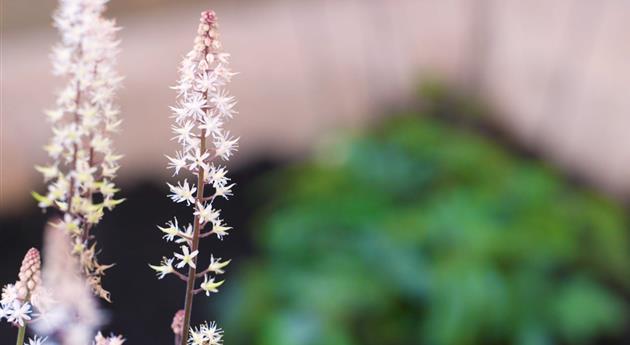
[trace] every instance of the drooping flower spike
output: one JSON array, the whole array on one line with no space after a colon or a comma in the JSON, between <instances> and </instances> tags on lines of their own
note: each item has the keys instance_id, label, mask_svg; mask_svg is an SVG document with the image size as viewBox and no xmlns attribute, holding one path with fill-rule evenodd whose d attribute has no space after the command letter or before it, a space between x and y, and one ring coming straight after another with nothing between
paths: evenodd
<instances>
[{"instance_id":1,"label":"drooping flower spike","mask_svg":"<svg viewBox=\"0 0 630 345\"><path fill-rule=\"evenodd\" d=\"M180 143L180 149L172 156L168 156L168 168L173 170L173 176L187 175L176 184L168 184L170 192L169 196L173 201L191 207L192 226L180 227L176 219L158 227L167 242L173 241L180 244L179 252L175 252L172 257L164 258L160 265L151 265L160 279L168 275L173 275L187 282L185 305L183 312L177 314L175 335L180 344L221 344L222 332L214 323L194 329L190 328L190 316L194 294L202 293L209 294L217 292L223 282L215 277L222 274L229 261L222 261L211 255L208 267L198 271L197 262L199 256L208 257L199 251L199 239L214 236L221 240L232 228L227 226L214 202L219 196L227 200L232 194L233 185L227 175L227 168L220 163L230 159L238 147L238 138L234 138L223 128L224 124L236 114L234 97L225 88L235 74L229 68L229 54L223 52L218 33L217 17L213 11L206 11L202 13L192 50L184 58L179 69L180 79L174 88L177 92L177 104L171 108L174 121L172 128L174 135L172 139ZM189 182L190 175L194 177L196 184Z\"/></svg>"},{"instance_id":2,"label":"drooping flower spike","mask_svg":"<svg viewBox=\"0 0 630 345\"><path fill-rule=\"evenodd\" d=\"M102 219L105 210L111 210L124 200L114 197L118 190L113 182L119 167L118 161L123 157L115 152L112 146L111 135L119 129L121 121L118 117L119 110L114 104L114 96L122 79L115 70L115 64L119 49L119 42L116 38L117 27L114 21L102 18L107 0L60 0L60 5L54 16L54 23L61 35L61 42L52 49L53 74L66 78L66 85L59 94L54 108L46 112L48 119L52 123L53 137L45 148L50 158L49 165L36 167L48 184L48 191L43 195L32 193L42 208L56 208L63 216L57 227L70 234L73 244L73 252L79 259L82 268L95 294L109 301L109 293L101 287L102 276L109 266L99 264L96 257L95 240L91 232L93 227Z\"/></svg>"}]
</instances>

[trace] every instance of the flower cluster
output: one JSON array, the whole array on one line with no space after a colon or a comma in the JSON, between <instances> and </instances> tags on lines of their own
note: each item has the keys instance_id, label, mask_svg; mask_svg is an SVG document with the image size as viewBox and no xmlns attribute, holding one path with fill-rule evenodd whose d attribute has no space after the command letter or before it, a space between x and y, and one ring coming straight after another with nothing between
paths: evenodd
<instances>
[{"instance_id":1,"label":"flower cluster","mask_svg":"<svg viewBox=\"0 0 630 345\"><path fill-rule=\"evenodd\" d=\"M104 337L100 332L95 337L93 345L122 345L125 341L125 339L121 336L116 336L112 335L108 337Z\"/></svg>"},{"instance_id":2,"label":"flower cluster","mask_svg":"<svg viewBox=\"0 0 630 345\"><path fill-rule=\"evenodd\" d=\"M48 338L47 337L43 337L35 336L33 338L29 338L27 345L44 345L46 342Z\"/></svg>"},{"instance_id":3,"label":"flower cluster","mask_svg":"<svg viewBox=\"0 0 630 345\"><path fill-rule=\"evenodd\" d=\"M165 226L158 227L167 242L173 241L180 246L180 253L174 253L173 257L163 259L161 265L151 265L160 279L172 273L187 282L187 299L183 329L183 341L187 340L192 295L202 292L207 295L217 292L223 281L217 281L215 276L224 273L223 269L229 262L210 256L210 264L204 269L197 273L197 266L199 239L214 235L221 240L232 229L223 222L220 210L215 207L215 201L219 198L228 199L232 194L233 185L227 175L227 169L219 163L230 159L237 148L239 138L234 138L223 127L224 123L236 114L234 97L229 95L225 87L235 74L229 68L229 54L223 52L217 29L217 19L214 11L207 11L202 13L193 48L185 57L180 67L180 79L174 88L177 92L178 102L172 109L175 124L172 128L175 135L173 139L182 146L172 157L168 156L168 168L173 170L174 176L187 172L196 178L197 184L191 183L185 178L176 185L168 184L170 191L169 197L176 203L181 203L192 208L194 219L193 223L181 227L177 219L167 222ZM213 337L212 343L204 342L202 344L214 344L220 342L220 338ZM202 278L203 282L195 290L196 280ZM209 334L210 327L201 327L205 334ZM181 270L188 270L187 274L179 272Z\"/></svg>"},{"instance_id":4,"label":"flower cluster","mask_svg":"<svg viewBox=\"0 0 630 345\"><path fill-rule=\"evenodd\" d=\"M19 279L13 284L8 284L3 287L0 302L0 320L6 318L7 321L19 327L23 327L28 323L32 321L34 317L40 317L50 308L51 300L49 292L42 286L40 253L37 249L31 248L26 254L24 258L18 275Z\"/></svg>"},{"instance_id":5,"label":"flower cluster","mask_svg":"<svg viewBox=\"0 0 630 345\"><path fill-rule=\"evenodd\" d=\"M67 78L67 84L58 95L55 108L46 112L48 119L52 123L53 137L45 148L51 160L49 165L36 167L48 184L48 191L43 195L32 193L42 208L54 207L65 215L57 226L70 234L73 242L73 252L81 262L84 273L95 293L102 298L109 300L109 293L101 287L101 278L108 267L97 262L94 238L90 234L91 228L100 221L106 209L110 210L124 200L114 198L118 190L112 182L119 168L118 161L122 156L114 152L110 136L120 127L119 110L113 105L114 95L122 79L114 69L120 45L115 36L118 29L113 20L103 19L103 14L107 0L60 0L60 6L54 17L54 22L62 37L61 42L52 51L53 73Z\"/></svg>"},{"instance_id":6,"label":"flower cluster","mask_svg":"<svg viewBox=\"0 0 630 345\"><path fill-rule=\"evenodd\" d=\"M213 322L209 324L206 323L197 328L191 328L190 332L189 345L218 345L222 344L223 332L220 328L217 327L216 323Z\"/></svg>"}]
</instances>

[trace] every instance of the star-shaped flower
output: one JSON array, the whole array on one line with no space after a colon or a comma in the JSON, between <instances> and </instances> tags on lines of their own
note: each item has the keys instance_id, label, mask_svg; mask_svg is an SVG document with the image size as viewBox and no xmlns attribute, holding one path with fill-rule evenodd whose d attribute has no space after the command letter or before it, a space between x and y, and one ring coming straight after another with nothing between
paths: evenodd
<instances>
[{"instance_id":1,"label":"star-shaped flower","mask_svg":"<svg viewBox=\"0 0 630 345\"><path fill-rule=\"evenodd\" d=\"M169 196L173 201L178 203L181 202L186 202L188 206L195 201L194 196L195 191L196 192L197 188L193 186L190 186L185 178L182 185L180 181L176 187L168 183L167 184L172 192Z\"/></svg>"},{"instance_id":2,"label":"star-shaped flower","mask_svg":"<svg viewBox=\"0 0 630 345\"><path fill-rule=\"evenodd\" d=\"M26 321L31 320L31 307L28 302L20 303L18 300L14 301L8 316L8 321L12 323L16 324L22 327L25 325Z\"/></svg>"},{"instance_id":3,"label":"star-shaped flower","mask_svg":"<svg viewBox=\"0 0 630 345\"><path fill-rule=\"evenodd\" d=\"M175 266L180 269L186 265L188 265L193 268L197 268L194 262L194 258L198 255L199 251L197 250L196 250L191 253L188 247L186 246L181 246L182 254L176 253L175 252L174 256L181 261Z\"/></svg>"},{"instance_id":4,"label":"star-shaped flower","mask_svg":"<svg viewBox=\"0 0 630 345\"><path fill-rule=\"evenodd\" d=\"M172 265L174 259L170 258L163 258L163 259L160 265L149 265L154 271L155 269L157 276L158 274L158 279L161 279L165 277L165 276L174 272L174 269Z\"/></svg>"}]
</instances>

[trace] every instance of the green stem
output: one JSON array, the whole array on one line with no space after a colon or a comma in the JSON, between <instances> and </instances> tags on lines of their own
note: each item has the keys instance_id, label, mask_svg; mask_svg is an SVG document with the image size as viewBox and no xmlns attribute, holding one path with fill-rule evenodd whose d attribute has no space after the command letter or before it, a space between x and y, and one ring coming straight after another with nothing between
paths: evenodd
<instances>
[{"instance_id":1,"label":"green stem","mask_svg":"<svg viewBox=\"0 0 630 345\"><path fill-rule=\"evenodd\" d=\"M24 343L25 336L26 332L26 326L21 326L19 328L16 345L23 345Z\"/></svg>"}]
</instances>

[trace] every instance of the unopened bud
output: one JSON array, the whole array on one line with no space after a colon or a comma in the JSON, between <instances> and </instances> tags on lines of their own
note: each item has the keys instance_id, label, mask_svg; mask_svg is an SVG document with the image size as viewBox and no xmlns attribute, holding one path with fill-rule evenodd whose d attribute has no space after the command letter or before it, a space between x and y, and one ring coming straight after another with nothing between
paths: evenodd
<instances>
[{"instance_id":1,"label":"unopened bud","mask_svg":"<svg viewBox=\"0 0 630 345\"><path fill-rule=\"evenodd\" d=\"M41 281L41 260L39 251L35 248L31 248L26 254L23 260L18 276L20 280L16 283L16 287L18 290L19 299L27 299L30 294L38 287Z\"/></svg>"},{"instance_id":2,"label":"unopened bud","mask_svg":"<svg viewBox=\"0 0 630 345\"><path fill-rule=\"evenodd\" d=\"M175 314L173 318L171 327L173 331L174 334L177 335L181 336L183 334L184 320L185 316L185 312L184 310L180 310L175 313Z\"/></svg>"}]
</instances>

